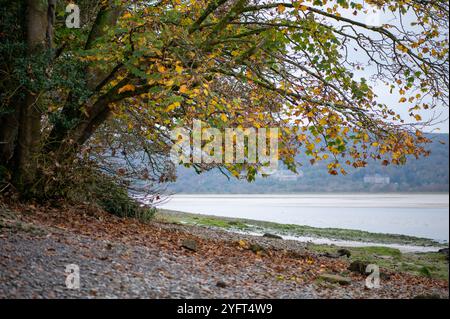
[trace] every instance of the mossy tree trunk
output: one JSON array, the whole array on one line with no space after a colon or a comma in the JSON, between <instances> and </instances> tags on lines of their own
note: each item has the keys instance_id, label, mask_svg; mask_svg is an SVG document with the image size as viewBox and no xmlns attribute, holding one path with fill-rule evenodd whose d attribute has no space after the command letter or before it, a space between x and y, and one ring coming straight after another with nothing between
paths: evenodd
<instances>
[{"instance_id":1,"label":"mossy tree trunk","mask_svg":"<svg viewBox=\"0 0 450 319\"><path fill-rule=\"evenodd\" d=\"M7 167L12 174L12 183L20 193L25 193L34 185L39 174L38 169L38 157L52 155L56 161L64 161L66 157L74 155L78 149L109 116L108 104L115 99L115 90L101 97L95 104L88 107L86 112L81 112L81 106L77 104L81 97L71 92L61 113L67 122L74 123L71 127L55 124L50 134L43 136L42 123L46 106L41 97L44 92L33 63L38 60L43 61L51 61L54 53L53 46L55 11L57 0L24 0L13 3L5 0L0 0L0 5L5 1L2 12L6 13L10 12L11 21L2 21L2 25L9 27L14 26L21 31L14 34L8 34L4 37L14 46L24 45L23 49L14 51L10 57L10 61L4 60L1 66L2 74L14 74L15 70L7 69L13 66L17 57L26 61L26 72L20 78L26 78L26 84L4 80L1 85L5 91L15 91L8 103L0 108L0 166ZM114 26L124 7L114 5L114 0L109 0L101 3L85 46L86 50L93 48L97 40L104 36L109 26ZM109 75L118 70L107 70L91 65L86 69L85 76L87 87L94 94ZM45 64L40 71L45 70ZM2 58L6 56L2 51Z\"/></svg>"},{"instance_id":2,"label":"mossy tree trunk","mask_svg":"<svg viewBox=\"0 0 450 319\"><path fill-rule=\"evenodd\" d=\"M42 92L33 88L33 85L25 88L24 98L19 108L17 139L16 147L14 155L14 174L13 178L19 190L24 190L34 182L37 172L36 158L39 152L41 136L41 121L42 113L40 107L40 97ZM26 34L25 38L27 58L32 61L34 57L45 54L51 49L53 40L53 31L54 13L56 0L26 0L25 25ZM28 83L32 83L36 80L31 65L28 74Z\"/></svg>"}]
</instances>

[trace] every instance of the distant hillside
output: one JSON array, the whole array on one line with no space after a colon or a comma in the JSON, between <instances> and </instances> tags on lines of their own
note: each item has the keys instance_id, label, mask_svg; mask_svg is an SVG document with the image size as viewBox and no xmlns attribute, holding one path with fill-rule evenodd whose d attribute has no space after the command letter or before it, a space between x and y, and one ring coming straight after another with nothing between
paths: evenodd
<instances>
[{"instance_id":1,"label":"distant hillside","mask_svg":"<svg viewBox=\"0 0 450 319\"><path fill-rule=\"evenodd\" d=\"M417 160L412 159L403 167L384 167L377 163L372 163L366 168L351 170L347 176L330 176L325 169L319 166L304 165L299 176L293 176L287 172L281 172L277 176L268 178L258 178L254 183L233 179L229 180L217 170L198 175L192 170L180 167L178 171L178 181L168 186L169 190L178 193L288 193L311 192L449 192L449 134L432 134L431 137L435 142L428 147L432 152L430 157ZM439 142L444 141L445 145Z\"/></svg>"}]
</instances>

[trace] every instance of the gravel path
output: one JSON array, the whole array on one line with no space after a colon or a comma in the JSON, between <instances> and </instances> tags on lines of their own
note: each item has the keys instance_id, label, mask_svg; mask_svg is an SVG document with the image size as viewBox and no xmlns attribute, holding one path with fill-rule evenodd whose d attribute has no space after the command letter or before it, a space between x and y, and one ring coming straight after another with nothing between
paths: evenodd
<instances>
[{"instance_id":1,"label":"gravel path","mask_svg":"<svg viewBox=\"0 0 450 319\"><path fill-rule=\"evenodd\" d=\"M197 256L161 251L156 247L135 246L94 239L84 236L60 232L39 236L20 231L21 232L0 232L0 298L177 298L287 298L315 298L317 295L311 285L300 287L293 282L288 284L266 276L268 270L263 260L249 268L242 268L226 262L202 262ZM75 264L80 267L80 290L70 290L66 288L66 265Z\"/></svg>"}]
</instances>

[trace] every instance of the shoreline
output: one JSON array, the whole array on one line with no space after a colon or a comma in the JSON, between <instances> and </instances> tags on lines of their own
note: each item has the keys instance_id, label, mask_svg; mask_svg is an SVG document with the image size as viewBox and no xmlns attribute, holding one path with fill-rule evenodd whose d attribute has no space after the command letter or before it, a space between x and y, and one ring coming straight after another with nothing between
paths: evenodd
<instances>
[{"instance_id":1,"label":"shoreline","mask_svg":"<svg viewBox=\"0 0 450 319\"><path fill-rule=\"evenodd\" d=\"M374 233L358 230L338 228L320 228L301 225L293 225L241 218L223 217L214 215L198 214L159 208L158 210L157 219L170 222L198 226L209 227L213 229L220 229L235 233L246 234L257 236L262 236L266 233L271 233L284 239L293 240L301 242L310 242L314 244L333 245L347 247L369 247L375 245L390 248L394 248L404 252L436 252L443 248L448 248L448 243L426 238L395 234Z\"/></svg>"},{"instance_id":2,"label":"shoreline","mask_svg":"<svg viewBox=\"0 0 450 319\"><path fill-rule=\"evenodd\" d=\"M213 194L205 195L175 195L167 199L155 208L212 216L263 221L275 224L290 224L318 228L341 229L374 233L394 234L431 239L441 244L447 244L449 240L448 227L444 226L448 223L449 196L439 194L416 195L406 194L372 194L368 195L356 194L320 194L274 195ZM308 236L309 230L305 233L294 233L294 237L316 237ZM348 241L354 241L354 236L336 237ZM366 241L364 236L355 241ZM387 243L383 240L378 243Z\"/></svg>"},{"instance_id":3,"label":"shoreline","mask_svg":"<svg viewBox=\"0 0 450 319\"><path fill-rule=\"evenodd\" d=\"M439 250L448 249L449 245L437 243L433 246L416 246L355 241L355 245L342 245L343 241L335 240L330 240L326 242L317 242L300 240L287 236L279 236L283 239L270 239L263 235L278 235L275 229L262 229L257 233L239 230L243 222L255 222L259 224L275 224L265 222L187 213L167 210L158 210L154 221L176 229L180 228L191 233L196 236L207 238L219 238L220 240L235 241L241 238L251 241L255 241L261 244L269 242L277 249L291 249L296 250L302 247L312 253L329 257L336 258L336 252L342 249L351 251L353 261L365 260L394 271L403 271L422 276L428 276L428 270L432 269L437 272L432 275L448 281L448 260ZM399 235L381 234L390 237ZM420 237L415 239L422 240Z\"/></svg>"}]
</instances>

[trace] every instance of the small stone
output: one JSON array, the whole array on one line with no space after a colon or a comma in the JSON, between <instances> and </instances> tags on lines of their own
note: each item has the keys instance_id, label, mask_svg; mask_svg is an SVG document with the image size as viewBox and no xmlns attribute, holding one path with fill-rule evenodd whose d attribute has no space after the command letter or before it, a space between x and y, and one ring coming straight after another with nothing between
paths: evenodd
<instances>
[{"instance_id":1,"label":"small stone","mask_svg":"<svg viewBox=\"0 0 450 319\"><path fill-rule=\"evenodd\" d=\"M188 250L195 252L198 250L198 246L196 241L191 239L188 239L183 241L181 247L182 247Z\"/></svg>"},{"instance_id":2,"label":"small stone","mask_svg":"<svg viewBox=\"0 0 450 319\"><path fill-rule=\"evenodd\" d=\"M216 285L217 287L222 288L226 288L228 287L227 283L226 283L223 281L218 281Z\"/></svg>"},{"instance_id":3,"label":"small stone","mask_svg":"<svg viewBox=\"0 0 450 319\"><path fill-rule=\"evenodd\" d=\"M369 264L369 263L357 260L358 261L354 261L349 267L348 270L352 271L353 272L358 273L362 275L364 275L366 274L366 270Z\"/></svg>"},{"instance_id":4,"label":"small stone","mask_svg":"<svg viewBox=\"0 0 450 319\"><path fill-rule=\"evenodd\" d=\"M388 281L391 280L391 275L383 272L381 272L380 275L380 279L384 281Z\"/></svg>"},{"instance_id":5,"label":"small stone","mask_svg":"<svg viewBox=\"0 0 450 319\"><path fill-rule=\"evenodd\" d=\"M443 248L445 249L441 249L440 248L439 253L445 255L448 262L449 258L449 248Z\"/></svg>"},{"instance_id":6,"label":"small stone","mask_svg":"<svg viewBox=\"0 0 450 319\"><path fill-rule=\"evenodd\" d=\"M342 257L338 254L335 254L327 252L324 254L323 255L324 257L329 258L336 259Z\"/></svg>"},{"instance_id":7,"label":"small stone","mask_svg":"<svg viewBox=\"0 0 450 319\"><path fill-rule=\"evenodd\" d=\"M249 249L256 254L260 253L264 253L266 252L265 248L257 244L252 244Z\"/></svg>"},{"instance_id":8,"label":"small stone","mask_svg":"<svg viewBox=\"0 0 450 319\"><path fill-rule=\"evenodd\" d=\"M263 237L271 239L276 239L283 240L283 236L282 238L281 236L269 233L265 233L263 236Z\"/></svg>"},{"instance_id":9,"label":"small stone","mask_svg":"<svg viewBox=\"0 0 450 319\"><path fill-rule=\"evenodd\" d=\"M395 258L392 256L383 256L385 255L378 256L378 255L375 257L380 259L387 260L392 260Z\"/></svg>"},{"instance_id":10,"label":"small stone","mask_svg":"<svg viewBox=\"0 0 450 319\"><path fill-rule=\"evenodd\" d=\"M351 279L349 278L338 275L329 274L325 274L318 277L322 280L332 283L337 283L341 285L350 285L351 283Z\"/></svg>"},{"instance_id":11,"label":"small stone","mask_svg":"<svg viewBox=\"0 0 450 319\"><path fill-rule=\"evenodd\" d=\"M351 252L347 249L342 249L338 250L339 257L340 256L346 256L348 258L352 257L351 256Z\"/></svg>"}]
</instances>

